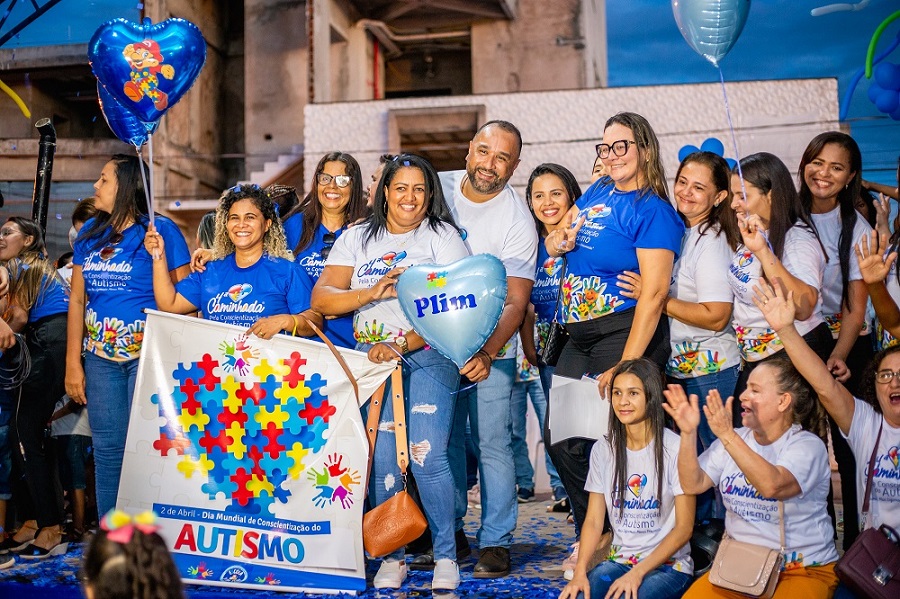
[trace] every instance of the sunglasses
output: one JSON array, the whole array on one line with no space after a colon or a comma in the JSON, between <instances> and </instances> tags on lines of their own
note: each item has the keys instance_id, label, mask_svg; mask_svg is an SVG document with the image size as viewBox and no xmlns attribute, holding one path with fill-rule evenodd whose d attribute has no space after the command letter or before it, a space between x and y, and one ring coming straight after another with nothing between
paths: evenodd
<instances>
[{"instance_id":1,"label":"sunglasses","mask_svg":"<svg viewBox=\"0 0 900 599\"><path fill-rule=\"evenodd\" d=\"M332 232L328 232L323 237L323 242L324 246L320 252L323 259L327 259L334 244L336 240L336 234Z\"/></svg>"},{"instance_id":2,"label":"sunglasses","mask_svg":"<svg viewBox=\"0 0 900 599\"><path fill-rule=\"evenodd\" d=\"M345 188L351 183L351 177L348 175L340 175L334 176L323 172L319 172L316 177L318 184L325 186L330 184L333 180L336 186L340 188Z\"/></svg>"}]
</instances>

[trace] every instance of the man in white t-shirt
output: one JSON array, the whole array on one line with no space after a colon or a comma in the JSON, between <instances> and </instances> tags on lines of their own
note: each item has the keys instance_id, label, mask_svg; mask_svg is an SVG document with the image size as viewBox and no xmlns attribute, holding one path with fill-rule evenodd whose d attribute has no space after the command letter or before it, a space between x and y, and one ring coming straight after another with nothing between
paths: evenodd
<instances>
[{"instance_id":1,"label":"man in white t-shirt","mask_svg":"<svg viewBox=\"0 0 900 599\"><path fill-rule=\"evenodd\" d=\"M464 442L466 419L470 422L473 440L477 449L482 493L482 523L478 533L480 557L474 571L474 578L495 578L507 575L510 570L509 548L516 525L517 505L514 459L511 444L511 390L514 382L517 332L523 320L533 284L538 240L534 222L527 206L508 183L518 165L522 144L520 133L513 124L503 121L491 121L482 126L470 143L465 170L440 173L444 194L456 223L463 231L463 238L472 255L486 253L498 257L506 267L508 289L506 303L496 328L482 348L459 372L475 385L460 393L450 445L451 465L457 485L457 514L459 524L467 511ZM468 386L468 381L462 380L461 388Z\"/></svg>"}]
</instances>

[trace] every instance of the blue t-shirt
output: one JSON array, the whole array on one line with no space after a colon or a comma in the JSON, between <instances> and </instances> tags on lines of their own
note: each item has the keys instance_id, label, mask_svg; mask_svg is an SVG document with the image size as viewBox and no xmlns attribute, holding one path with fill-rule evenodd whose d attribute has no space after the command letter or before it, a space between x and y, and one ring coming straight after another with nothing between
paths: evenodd
<instances>
[{"instance_id":1,"label":"blue t-shirt","mask_svg":"<svg viewBox=\"0 0 900 599\"><path fill-rule=\"evenodd\" d=\"M48 284L46 278L42 280L40 290L34 304L29 311L28 323L32 323L44 317L67 313L69 302L69 289L60 277L54 276ZM19 278L24 275L24 271L28 269L28 265L16 259L18 266L21 270Z\"/></svg>"},{"instance_id":2,"label":"blue t-shirt","mask_svg":"<svg viewBox=\"0 0 900 599\"><path fill-rule=\"evenodd\" d=\"M672 205L652 192L639 198L640 191L622 192L601 180L590 188L576 203L579 209L579 217L587 217L577 237L575 249L567 253L567 269L563 300L566 322L580 322L594 319L633 308L638 302L620 295L616 284L618 275L625 271L640 272L636 249L667 249L679 255L685 226Z\"/></svg>"},{"instance_id":3,"label":"blue t-shirt","mask_svg":"<svg viewBox=\"0 0 900 599\"><path fill-rule=\"evenodd\" d=\"M308 247L299 253L295 253L295 261L308 273L314 284L321 275L325 265L325 259L320 255L325 246L324 238L326 234L333 233L336 240L347 229L341 228L333 232L329 231L324 225L320 224L313 239ZM324 321L323 334L337 346L352 349L356 347L356 341L354 335L353 314L348 315ZM290 250L294 251L303 231L303 220L302 213L298 213L283 222L287 245Z\"/></svg>"},{"instance_id":4,"label":"blue t-shirt","mask_svg":"<svg viewBox=\"0 0 900 599\"><path fill-rule=\"evenodd\" d=\"M157 309L152 284L152 257L145 249L143 244L149 220L143 216L141 222L133 224L121 233L122 239L116 243L107 242L103 246L94 248L97 238L88 239L78 238L74 245L73 263L82 268L86 297L85 322L87 329L86 350L106 359L117 361L131 360L139 357L144 333L145 319L143 312L145 308ZM170 219L156 215L155 220L156 229L163 236L168 267L172 271L190 262L190 253L181 231ZM84 226L88 228L94 223L91 218Z\"/></svg>"},{"instance_id":5,"label":"blue t-shirt","mask_svg":"<svg viewBox=\"0 0 900 599\"><path fill-rule=\"evenodd\" d=\"M531 301L535 309L535 328L537 336L537 349L539 353L545 344L554 313L560 288L560 278L563 273L564 258L560 257L550 257L542 240L538 245L538 254L534 285L531 294Z\"/></svg>"},{"instance_id":6,"label":"blue t-shirt","mask_svg":"<svg viewBox=\"0 0 900 599\"><path fill-rule=\"evenodd\" d=\"M254 264L245 268L238 267L233 253L221 259L209 262L204 273L195 272L176 284L177 292L199 309L207 320L248 327L261 318L281 314L296 314L309 309L311 292L313 284L307 273L294 262L265 254Z\"/></svg>"}]
</instances>

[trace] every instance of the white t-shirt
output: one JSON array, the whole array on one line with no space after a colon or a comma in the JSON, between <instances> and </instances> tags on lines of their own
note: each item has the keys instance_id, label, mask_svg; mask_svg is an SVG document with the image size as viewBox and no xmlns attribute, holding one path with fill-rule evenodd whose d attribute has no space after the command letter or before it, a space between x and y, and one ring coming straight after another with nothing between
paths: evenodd
<instances>
[{"instance_id":1,"label":"white t-shirt","mask_svg":"<svg viewBox=\"0 0 900 599\"><path fill-rule=\"evenodd\" d=\"M849 433L846 437L855 456L857 465L856 476L858 507L861 514L864 497L868 465L878 434L879 427L883 425L881 436L876 455L870 502L870 519L872 526L877 527L884 523L896 529L900 529L900 454L900 428L894 428L866 402L855 398L855 409Z\"/></svg>"},{"instance_id":2,"label":"white t-shirt","mask_svg":"<svg viewBox=\"0 0 900 599\"><path fill-rule=\"evenodd\" d=\"M704 225L698 225L687 230L681 255L675 264L669 295L679 300L696 303L709 302L733 303L734 299L731 287L722 284L734 255L724 234L716 235L716 229L708 229L701 235L700 230ZM733 329L729 326L718 332L686 324L674 318L670 318L671 353L666 369L668 375L677 378L689 378L711 374L740 365L741 359Z\"/></svg>"},{"instance_id":3,"label":"white t-shirt","mask_svg":"<svg viewBox=\"0 0 900 599\"><path fill-rule=\"evenodd\" d=\"M823 442L813 434L802 430L799 425L793 425L785 434L769 445L758 445L750 428L736 429L736 433L758 454L774 465L786 468L796 479L801 489L801 494L784 501L786 551L784 569L826 564L838 560L833 537L834 530L826 508L831 474L827 450ZM780 549L780 531L777 500L764 497L749 483L721 442L717 440L699 458L700 467L719 488L726 508L726 532L736 540L761 545L774 549Z\"/></svg>"},{"instance_id":4,"label":"white t-shirt","mask_svg":"<svg viewBox=\"0 0 900 599\"><path fill-rule=\"evenodd\" d=\"M367 289L372 287L389 271L398 267L406 267L429 263L445 265L470 255L458 232L450 226L442 224L437 232L433 230L425 219L418 228L405 234L395 235L384 230L381 236L364 243L368 229L368 225L359 225L348 230L337 239L326 261L326 266L350 266L354 268L350 289ZM361 307L354 315L354 334L357 342L374 343L392 339L405 333L412 329L395 297L373 302Z\"/></svg>"},{"instance_id":5,"label":"white t-shirt","mask_svg":"<svg viewBox=\"0 0 900 599\"><path fill-rule=\"evenodd\" d=\"M439 173L443 191L455 222L463 231L463 239L471 254L475 255L483 253L490 254L500 259L504 265L508 277L516 277L534 281L538 239L534 220L526 204L509 184L496 196L485 203L473 203L462 194L461 183L467 172L462 170ZM512 359L516 357L517 335L513 336L496 355L498 359Z\"/></svg>"},{"instance_id":6,"label":"white t-shirt","mask_svg":"<svg viewBox=\"0 0 900 599\"><path fill-rule=\"evenodd\" d=\"M585 488L588 492L603 494L614 535L608 559L633 566L652 552L675 527L675 512L674 497L684 494L678 477L677 458L679 447L679 436L666 428L663 437L664 451L663 489L660 506L660 495L657 490L657 475L655 459L655 441L640 451L627 450L627 473L624 511L620 517L619 500L613 501L616 482L614 478L614 455L608 442L604 437L594 444L590 458L590 466ZM675 570L689 575L693 574L693 565L690 553L690 546L687 542L665 563Z\"/></svg>"},{"instance_id":7,"label":"white t-shirt","mask_svg":"<svg viewBox=\"0 0 900 599\"><path fill-rule=\"evenodd\" d=\"M811 216L828 257L828 261L825 265L820 293L823 303L823 315L835 339L839 336L842 311L842 293L841 268L839 254L839 244L842 224L839 206L826 213L815 213ZM848 261L849 271L848 281L862 280L854 249L863 236L868 237L872 229L862 216L857 215L852 235L852 242ZM868 326L865 322L862 334L869 334Z\"/></svg>"},{"instance_id":8,"label":"white t-shirt","mask_svg":"<svg viewBox=\"0 0 900 599\"><path fill-rule=\"evenodd\" d=\"M733 290L735 299L732 322L743 359L752 362L759 361L784 349L781 341L752 301L754 289L763 273L759 259L742 245L734 255L728 273L728 283ZM814 233L802 223L798 223L789 229L785 237L782 262L785 268L795 277L817 290L821 289L825 263L824 255ZM801 336L806 334L824 322L822 311L822 294L818 293L817 303L809 318L794 323Z\"/></svg>"}]
</instances>

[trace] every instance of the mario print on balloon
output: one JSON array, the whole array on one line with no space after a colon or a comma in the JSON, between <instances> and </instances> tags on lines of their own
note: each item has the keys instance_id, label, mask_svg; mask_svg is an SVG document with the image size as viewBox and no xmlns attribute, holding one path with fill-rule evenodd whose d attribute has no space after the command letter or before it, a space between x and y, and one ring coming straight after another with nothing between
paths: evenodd
<instances>
[{"instance_id":1,"label":"mario print on balloon","mask_svg":"<svg viewBox=\"0 0 900 599\"><path fill-rule=\"evenodd\" d=\"M122 54L131 68L130 80L124 84L124 94L136 104L146 97L152 101L156 109L162 111L168 107L168 95L159 88L159 75L168 80L172 80L176 72L172 65L164 64L164 58L160 50L158 43L150 39L146 39L140 42L129 44L125 47Z\"/></svg>"}]
</instances>

